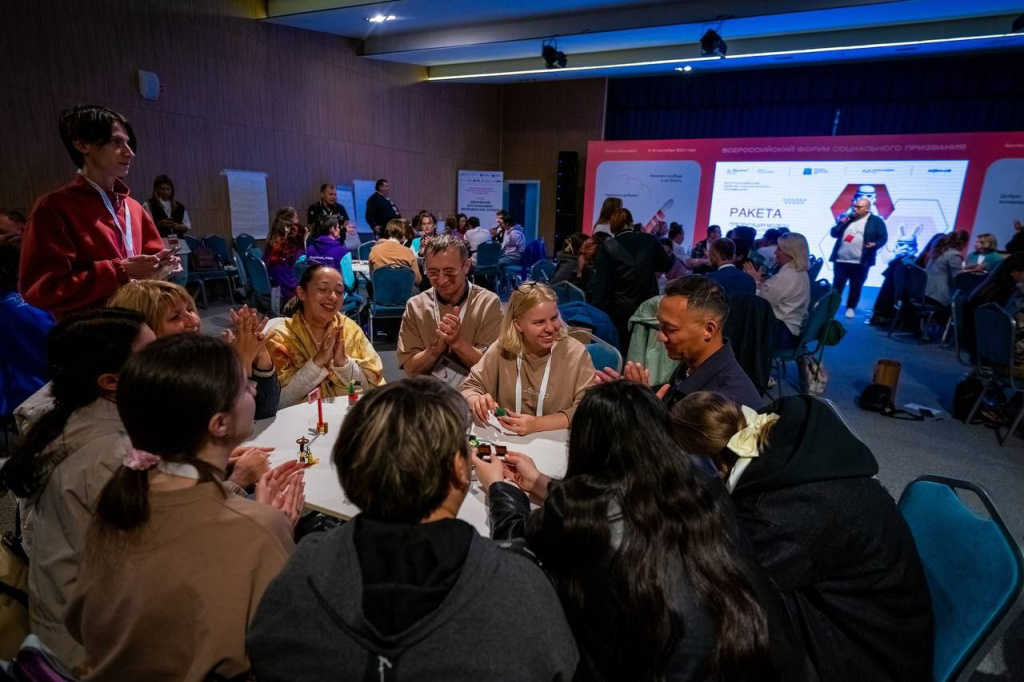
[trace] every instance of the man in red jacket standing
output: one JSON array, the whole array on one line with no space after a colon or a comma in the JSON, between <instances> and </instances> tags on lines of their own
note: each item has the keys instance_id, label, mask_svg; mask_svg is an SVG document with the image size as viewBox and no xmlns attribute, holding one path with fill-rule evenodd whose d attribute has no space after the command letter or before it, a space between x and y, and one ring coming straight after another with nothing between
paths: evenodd
<instances>
[{"instance_id":1,"label":"man in red jacket standing","mask_svg":"<svg viewBox=\"0 0 1024 682\"><path fill-rule=\"evenodd\" d=\"M25 231L20 264L20 282L24 300L59 317L77 310L101 305L119 286L133 279L163 278L180 268L180 261L171 250L165 249L153 220L137 201L129 197L129 189L124 182L134 155L135 138L128 121L116 112L99 106L77 106L61 113L59 124L61 138L79 172L75 179L63 187L40 198L31 214Z\"/></svg>"}]
</instances>

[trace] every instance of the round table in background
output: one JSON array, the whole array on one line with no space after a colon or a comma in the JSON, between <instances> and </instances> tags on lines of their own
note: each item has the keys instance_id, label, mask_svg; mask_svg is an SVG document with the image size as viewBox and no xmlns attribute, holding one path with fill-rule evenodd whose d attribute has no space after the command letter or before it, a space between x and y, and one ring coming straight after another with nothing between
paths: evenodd
<instances>
[{"instance_id":1,"label":"round table in background","mask_svg":"<svg viewBox=\"0 0 1024 682\"><path fill-rule=\"evenodd\" d=\"M296 440L302 437L309 439L309 448L320 461L304 471L306 507L346 520L358 514L360 510L346 498L331 459L333 448L345 414L348 408L347 398L339 398L332 402L323 402L324 419L330 426L327 434L315 434L312 430L317 420L317 408L315 404L303 403L279 410L277 416L256 422L255 435L247 444L275 447L269 459L274 467L298 456L298 446ZM494 428L473 426L472 432L483 440L506 446L512 451L521 452L533 458L540 471L555 478L561 478L566 471L568 430L562 430L532 434L528 436L501 435ZM460 510L458 517L471 524L485 537L490 536L484 492L474 478L469 493Z\"/></svg>"}]
</instances>

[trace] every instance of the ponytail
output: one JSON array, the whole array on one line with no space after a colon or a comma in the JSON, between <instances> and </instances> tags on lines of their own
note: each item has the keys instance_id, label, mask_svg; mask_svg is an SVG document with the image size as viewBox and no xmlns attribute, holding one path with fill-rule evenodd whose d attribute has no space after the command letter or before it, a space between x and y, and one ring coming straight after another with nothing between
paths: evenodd
<instances>
[{"instance_id":1,"label":"ponytail","mask_svg":"<svg viewBox=\"0 0 1024 682\"><path fill-rule=\"evenodd\" d=\"M156 461L190 465L197 470L200 482L219 482L224 474L217 467L199 458L199 453L209 440L209 422L216 414L231 412L241 391L246 389L247 376L232 348L220 340L202 335L176 334L157 340L128 360L119 379L117 395L118 410L133 447L146 452L141 455L136 451L130 454L153 459L139 465L129 457L103 489L96 509L95 528L101 534L130 533L146 524L150 515L149 488L149 470ZM173 412L176 418L171 422L167 416Z\"/></svg>"}]
</instances>

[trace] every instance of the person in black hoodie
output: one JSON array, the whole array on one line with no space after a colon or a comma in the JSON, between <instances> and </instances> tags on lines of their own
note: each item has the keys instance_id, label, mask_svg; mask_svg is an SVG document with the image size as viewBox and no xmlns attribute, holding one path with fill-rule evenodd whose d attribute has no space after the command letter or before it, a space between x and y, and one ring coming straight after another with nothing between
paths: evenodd
<instances>
[{"instance_id":1,"label":"person in black hoodie","mask_svg":"<svg viewBox=\"0 0 1024 682\"><path fill-rule=\"evenodd\" d=\"M255 676L262 682L336 680L571 680L578 661L577 649L553 588L532 559L479 536L471 525L455 518L470 488L471 473L467 432L470 426L468 406L455 389L429 376L400 380L367 394L346 414L332 457L347 497L363 511L351 521L328 533L308 536L262 597L246 641Z\"/></svg>"},{"instance_id":2,"label":"person in black hoodie","mask_svg":"<svg viewBox=\"0 0 1024 682\"><path fill-rule=\"evenodd\" d=\"M874 456L827 403L806 395L788 396L755 412L715 393L699 392L687 396L670 411L677 443L692 455L711 458L732 495L743 527L764 567L779 588L794 626L802 633L807 651L822 680L931 680L934 635L931 600L923 568L911 532L886 489L874 478L879 469Z\"/></svg>"},{"instance_id":3,"label":"person in black hoodie","mask_svg":"<svg viewBox=\"0 0 1024 682\"><path fill-rule=\"evenodd\" d=\"M566 238L562 250L556 255L555 264L555 269L550 279L551 284L563 281L567 281L580 288L584 288L582 280L579 275L580 267L580 258L583 247L587 240L587 235L581 232L577 232Z\"/></svg>"},{"instance_id":4,"label":"person in black hoodie","mask_svg":"<svg viewBox=\"0 0 1024 682\"><path fill-rule=\"evenodd\" d=\"M633 382L617 381L589 388L574 417L570 434L568 466L563 482L550 482L525 454L507 453L504 465L495 457L488 463L473 455L480 484L487 491L492 534L495 539L523 537L542 562L560 595L581 651L576 680L688 680L755 681L815 679L801 650L794 648L784 609L769 581L736 544L738 530L729 512L730 500L711 470L703 472L672 442L665 406L650 390ZM527 494L543 506L531 514Z\"/></svg>"}]
</instances>

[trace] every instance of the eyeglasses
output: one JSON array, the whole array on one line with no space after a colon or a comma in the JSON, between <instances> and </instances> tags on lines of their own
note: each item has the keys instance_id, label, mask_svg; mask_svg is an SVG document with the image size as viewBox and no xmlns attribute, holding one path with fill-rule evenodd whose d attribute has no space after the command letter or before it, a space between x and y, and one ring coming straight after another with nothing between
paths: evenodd
<instances>
[{"instance_id":1,"label":"eyeglasses","mask_svg":"<svg viewBox=\"0 0 1024 682\"><path fill-rule=\"evenodd\" d=\"M535 282L531 281L522 284L516 288L516 292L525 294L536 288L548 289L549 288L546 284L539 282Z\"/></svg>"},{"instance_id":2,"label":"eyeglasses","mask_svg":"<svg viewBox=\"0 0 1024 682\"><path fill-rule=\"evenodd\" d=\"M460 271L453 269L438 270L434 269L428 269L426 272L428 279L432 280L441 278L442 276L447 279L453 279L457 277Z\"/></svg>"}]
</instances>

